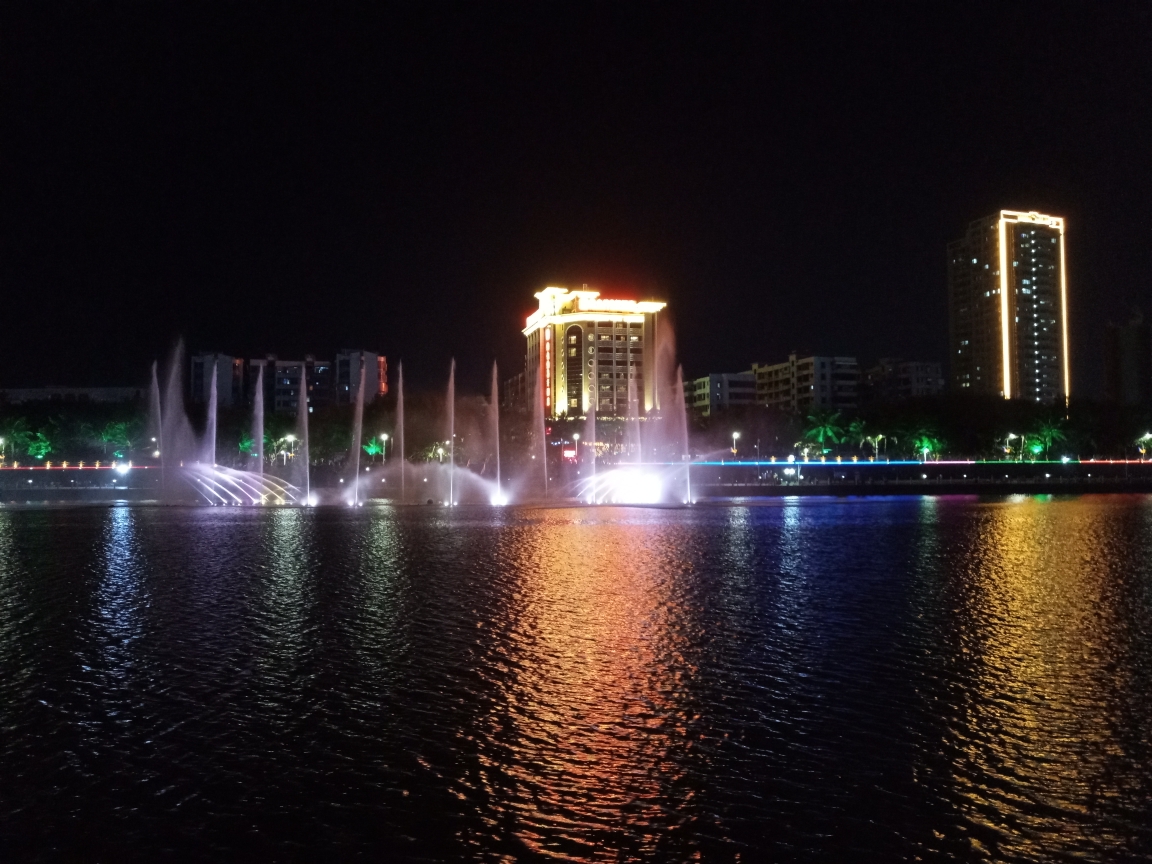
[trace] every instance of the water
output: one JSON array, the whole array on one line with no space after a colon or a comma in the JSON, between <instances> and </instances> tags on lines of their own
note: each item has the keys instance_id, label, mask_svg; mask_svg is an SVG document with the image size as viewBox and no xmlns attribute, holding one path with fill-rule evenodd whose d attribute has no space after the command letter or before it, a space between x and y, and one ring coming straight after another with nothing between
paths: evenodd
<instances>
[{"instance_id":1,"label":"water","mask_svg":"<svg viewBox=\"0 0 1152 864\"><path fill-rule=\"evenodd\" d=\"M790 500L765 505L681 509L424 507L0 509L0 856L36 859L191 860L511 860L806 861L1152 861L1152 497Z\"/></svg>"}]
</instances>

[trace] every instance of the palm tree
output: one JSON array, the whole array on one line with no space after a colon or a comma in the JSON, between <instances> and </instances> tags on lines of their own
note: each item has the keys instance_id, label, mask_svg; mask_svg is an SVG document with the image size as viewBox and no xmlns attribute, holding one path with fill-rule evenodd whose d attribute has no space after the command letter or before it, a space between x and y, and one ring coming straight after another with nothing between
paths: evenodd
<instances>
[{"instance_id":1,"label":"palm tree","mask_svg":"<svg viewBox=\"0 0 1152 864\"><path fill-rule=\"evenodd\" d=\"M830 448L826 445L839 443L843 436L843 428L839 423L840 416L839 412L825 411L817 411L807 417L808 426L801 440L817 443L822 454L830 452Z\"/></svg>"},{"instance_id":2,"label":"palm tree","mask_svg":"<svg viewBox=\"0 0 1152 864\"><path fill-rule=\"evenodd\" d=\"M1047 418L1039 421L1029 436L1033 441L1034 445L1039 445L1042 449L1045 461L1049 458L1049 449L1054 444L1063 442L1068 439L1063 427L1063 422L1059 419Z\"/></svg>"},{"instance_id":3,"label":"palm tree","mask_svg":"<svg viewBox=\"0 0 1152 864\"><path fill-rule=\"evenodd\" d=\"M863 420L855 419L849 425L846 435L846 439L854 441L862 455L864 445L871 442L872 438L868 433L867 426Z\"/></svg>"},{"instance_id":4,"label":"palm tree","mask_svg":"<svg viewBox=\"0 0 1152 864\"><path fill-rule=\"evenodd\" d=\"M928 432L922 432L913 438L913 449L916 454L922 457L923 461L927 461L930 457L934 456L938 460L942 449L942 443L940 439Z\"/></svg>"},{"instance_id":5,"label":"palm tree","mask_svg":"<svg viewBox=\"0 0 1152 864\"><path fill-rule=\"evenodd\" d=\"M6 453L9 449L14 456L27 451L32 439L26 418L18 417L6 422L4 426L0 428L0 437L4 442L3 446Z\"/></svg>"}]
</instances>

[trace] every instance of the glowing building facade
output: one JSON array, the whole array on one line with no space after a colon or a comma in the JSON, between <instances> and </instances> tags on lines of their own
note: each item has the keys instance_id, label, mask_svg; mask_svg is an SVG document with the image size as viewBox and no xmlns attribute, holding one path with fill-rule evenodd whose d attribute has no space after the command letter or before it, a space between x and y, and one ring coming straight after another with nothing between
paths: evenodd
<instances>
[{"instance_id":1,"label":"glowing building facade","mask_svg":"<svg viewBox=\"0 0 1152 864\"><path fill-rule=\"evenodd\" d=\"M535 294L540 306L527 320L523 333L527 339L526 380L530 388L539 376L543 386L536 397L542 399L546 417L584 417L594 406L598 416L629 416L629 402L634 399L637 416L660 408L656 356L660 312L667 305L663 302L602 299L598 291L583 290L549 287Z\"/></svg>"},{"instance_id":2,"label":"glowing building facade","mask_svg":"<svg viewBox=\"0 0 1152 864\"><path fill-rule=\"evenodd\" d=\"M955 390L999 395L1005 398L1050 403L1067 399L1070 391L1064 219L1035 212L1003 211L970 224L966 236L948 245L948 272L951 378Z\"/></svg>"}]
</instances>

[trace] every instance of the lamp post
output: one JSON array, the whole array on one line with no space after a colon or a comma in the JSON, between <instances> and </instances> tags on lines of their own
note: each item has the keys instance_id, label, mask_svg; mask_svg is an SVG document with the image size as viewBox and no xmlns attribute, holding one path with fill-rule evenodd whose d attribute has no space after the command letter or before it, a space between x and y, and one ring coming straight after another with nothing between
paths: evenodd
<instances>
[{"instance_id":1,"label":"lamp post","mask_svg":"<svg viewBox=\"0 0 1152 864\"><path fill-rule=\"evenodd\" d=\"M389 437L387 433L381 433L379 436L382 442L382 465L386 464L387 448L387 442Z\"/></svg>"},{"instance_id":2,"label":"lamp post","mask_svg":"<svg viewBox=\"0 0 1152 864\"><path fill-rule=\"evenodd\" d=\"M1018 437L1015 433L1008 433L1005 440L1005 449L1006 457L1009 456L1011 451L1010 446L1010 441Z\"/></svg>"},{"instance_id":3,"label":"lamp post","mask_svg":"<svg viewBox=\"0 0 1152 864\"><path fill-rule=\"evenodd\" d=\"M732 432L732 452L734 456L737 454L737 441L740 437L740 432Z\"/></svg>"}]
</instances>

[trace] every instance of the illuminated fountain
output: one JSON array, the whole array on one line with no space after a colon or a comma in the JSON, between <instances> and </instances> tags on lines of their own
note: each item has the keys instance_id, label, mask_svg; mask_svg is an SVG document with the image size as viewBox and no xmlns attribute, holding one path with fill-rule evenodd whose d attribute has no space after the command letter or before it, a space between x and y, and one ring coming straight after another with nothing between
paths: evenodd
<instances>
[{"instance_id":1,"label":"illuminated fountain","mask_svg":"<svg viewBox=\"0 0 1152 864\"><path fill-rule=\"evenodd\" d=\"M503 505L507 503L502 484L500 456L499 402L498 375L498 366L494 360L492 372L489 407L492 423L491 432L495 450L495 465L496 491L490 502L495 505Z\"/></svg>"},{"instance_id":2,"label":"illuminated fountain","mask_svg":"<svg viewBox=\"0 0 1152 864\"><path fill-rule=\"evenodd\" d=\"M359 455L362 445L365 372L363 357L361 357L357 392L355 404L353 423L353 436L350 454L352 462L351 505L356 506L360 504L360 491Z\"/></svg>"},{"instance_id":3,"label":"illuminated fountain","mask_svg":"<svg viewBox=\"0 0 1152 864\"><path fill-rule=\"evenodd\" d=\"M215 505L303 504L308 501L307 491L271 475L221 466L216 463L217 396L215 363L212 367L205 434L197 436L184 409L182 368L184 356L182 343L178 343L172 356L162 394L155 363L151 380L149 428L156 431L156 448L161 468L161 499L166 503L203 503ZM305 478L307 484L307 421L305 400L303 413ZM262 398L257 403L262 410Z\"/></svg>"},{"instance_id":4,"label":"illuminated fountain","mask_svg":"<svg viewBox=\"0 0 1152 864\"><path fill-rule=\"evenodd\" d=\"M666 383L660 389L660 409L641 418L639 397L635 378L629 378L622 450L616 454L616 464L611 467L597 465L597 419L594 400L586 414L584 426L585 448L591 448L590 476L577 480L567 492L575 498L593 504L692 504L691 477L691 462L682 369L675 362L675 346L670 327L664 326L662 340L657 347L657 381ZM593 380L599 383L597 362L593 367Z\"/></svg>"}]
</instances>

